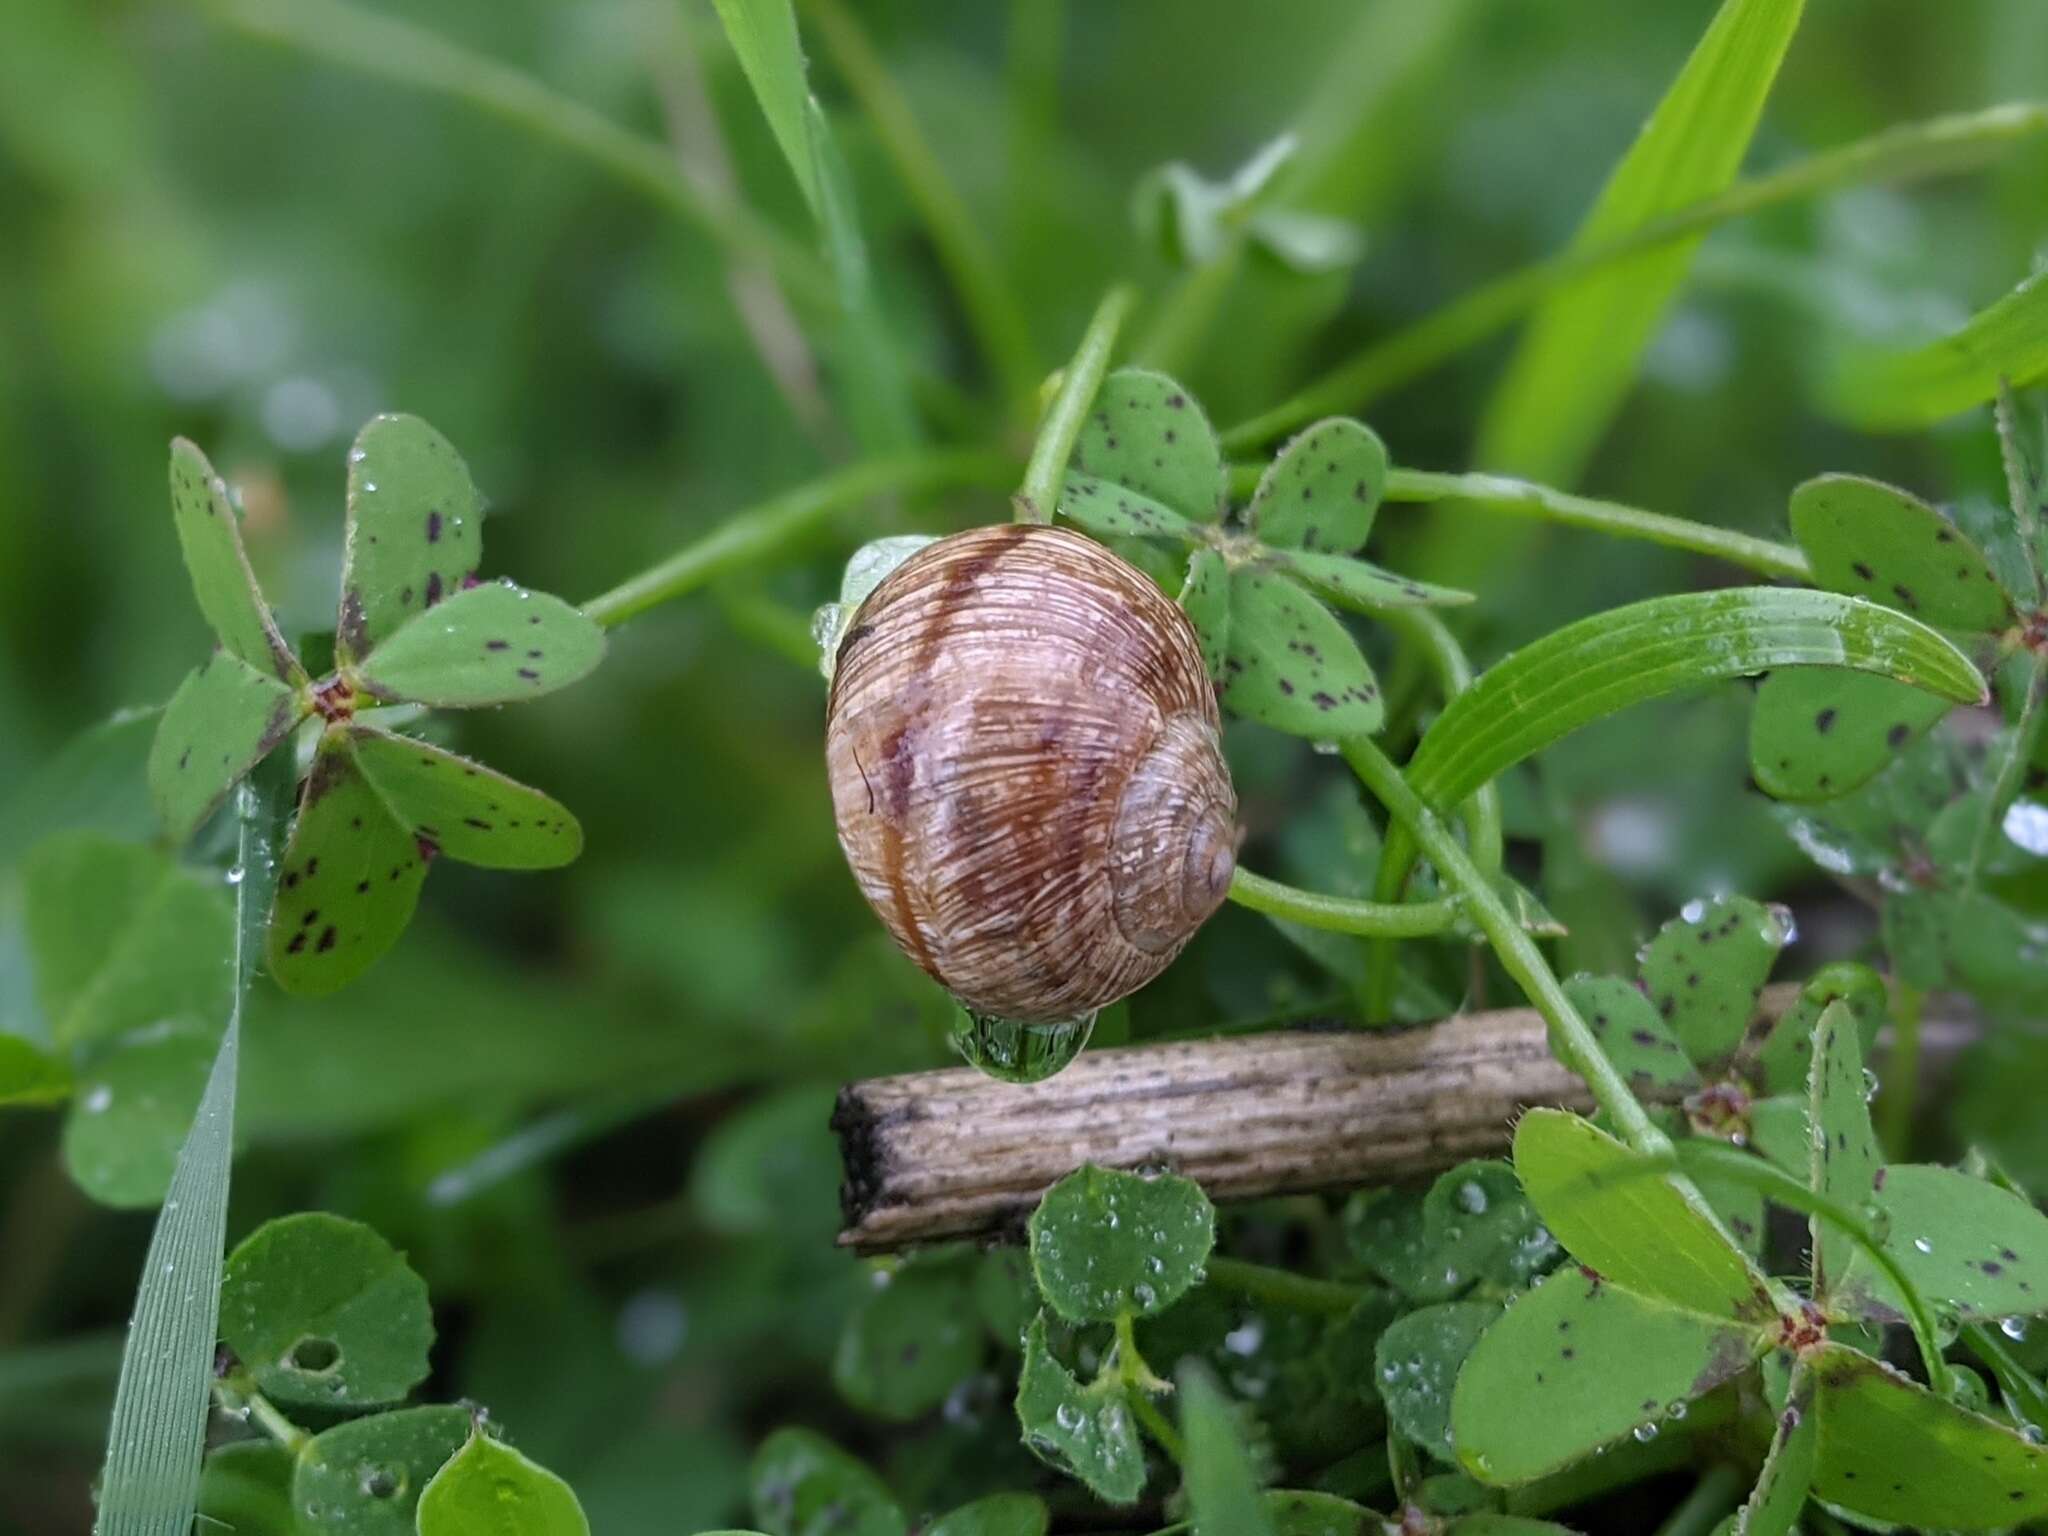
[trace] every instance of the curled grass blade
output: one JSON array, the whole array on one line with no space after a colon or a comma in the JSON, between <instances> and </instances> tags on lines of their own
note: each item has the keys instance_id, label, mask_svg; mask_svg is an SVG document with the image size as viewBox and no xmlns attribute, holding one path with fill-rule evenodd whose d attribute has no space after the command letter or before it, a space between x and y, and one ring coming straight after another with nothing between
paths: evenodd
<instances>
[{"instance_id":1,"label":"curled grass blade","mask_svg":"<svg viewBox=\"0 0 2048 1536\"><path fill-rule=\"evenodd\" d=\"M1874 431L1911 431L1993 400L2002 380L2023 387L2048 374L2048 271L2032 276L1950 335L1913 350L1873 354L1863 349L1844 353L1832 371L1822 399L1831 412L1852 425Z\"/></svg>"}]
</instances>

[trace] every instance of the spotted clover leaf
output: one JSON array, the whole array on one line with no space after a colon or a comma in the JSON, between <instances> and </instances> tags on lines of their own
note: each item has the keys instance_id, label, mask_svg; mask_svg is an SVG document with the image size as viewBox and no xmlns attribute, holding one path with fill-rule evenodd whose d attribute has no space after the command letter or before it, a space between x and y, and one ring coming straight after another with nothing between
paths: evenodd
<instances>
[{"instance_id":1,"label":"spotted clover leaf","mask_svg":"<svg viewBox=\"0 0 2048 1536\"><path fill-rule=\"evenodd\" d=\"M547 868L569 862L581 849L576 819L552 799L475 762L370 722L374 711L388 705L464 708L519 702L574 683L598 665L605 645L600 627L564 601L502 581L480 582L484 503L461 458L443 436L416 417L383 414L366 424L349 453L342 591L330 663L319 677L283 638L253 573L228 487L197 447L181 439L173 444L170 475L174 521L198 602L220 647L185 678L162 715L147 766L152 799L173 842L188 840L243 776L317 717L318 731L280 876L267 945L271 971L288 991L324 994L356 978L394 942L410 920L428 864L440 854L489 868Z\"/></svg>"}]
</instances>

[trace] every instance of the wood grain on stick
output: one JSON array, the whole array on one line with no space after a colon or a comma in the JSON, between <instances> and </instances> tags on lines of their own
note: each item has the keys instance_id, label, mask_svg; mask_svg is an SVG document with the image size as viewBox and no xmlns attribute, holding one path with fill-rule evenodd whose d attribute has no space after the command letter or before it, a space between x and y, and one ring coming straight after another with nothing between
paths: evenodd
<instances>
[{"instance_id":1,"label":"wood grain on stick","mask_svg":"<svg viewBox=\"0 0 2048 1536\"><path fill-rule=\"evenodd\" d=\"M1514 1116L1533 1104L1591 1108L1585 1086L1550 1055L1542 1017L1527 1008L1469 1014L1415 1029L1294 1031L1086 1052L1058 1076L1034 1085L1006 1084L964 1067L854 1082L842 1090L833 1118L845 1165L843 1245L867 1252L1015 1230L1049 1185L1084 1162L1123 1168L1162 1167L1196 1179L1218 1200L1345 1188L1421 1176L1506 1148ZM1796 982L1766 988L1758 1012L1774 1019L1799 995ZM1927 1045L1938 1053L1954 1029L1930 1023Z\"/></svg>"}]
</instances>

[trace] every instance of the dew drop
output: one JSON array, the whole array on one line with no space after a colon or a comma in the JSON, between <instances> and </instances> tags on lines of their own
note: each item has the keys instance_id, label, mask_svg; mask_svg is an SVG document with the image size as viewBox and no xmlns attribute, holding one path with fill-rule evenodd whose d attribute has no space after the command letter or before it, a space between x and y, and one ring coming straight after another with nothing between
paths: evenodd
<instances>
[{"instance_id":1,"label":"dew drop","mask_svg":"<svg viewBox=\"0 0 2048 1536\"><path fill-rule=\"evenodd\" d=\"M1640 1443L1647 1443L1655 1439L1660 1432L1658 1424L1654 1422L1646 1422L1635 1427L1632 1433L1635 1440Z\"/></svg>"},{"instance_id":2,"label":"dew drop","mask_svg":"<svg viewBox=\"0 0 2048 1536\"><path fill-rule=\"evenodd\" d=\"M225 882L231 886L238 886L245 878L245 870L239 863L228 869L225 874Z\"/></svg>"},{"instance_id":3,"label":"dew drop","mask_svg":"<svg viewBox=\"0 0 2048 1536\"><path fill-rule=\"evenodd\" d=\"M1932 1243L1926 1237L1917 1237L1912 1240L1913 1249L1922 1254L1932 1254Z\"/></svg>"},{"instance_id":4,"label":"dew drop","mask_svg":"<svg viewBox=\"0 0 2048 1536\"><path fill-rule=\"evenodd\" d=\"M2009 1316L2000 1320L1999 1326L2002 1333L2007 1337L2015 1341L2024 1341L2028 1332L2028 1325L2026 1319L2016 1316Z\"/></svg>"},{"instance_id":5,"label":"dew drop","mask_svg":"<svg viewBox=\"0 0 2048 1536\"><path fill-rule=\"evenodd\" d=\"M963 1008L954 1018L951 1035L952 1048L967 1062L993 1078L1010 1083L1031 1083L1045 1080L1071 1064L1085 1046L1096 1018L1092 1012L1077 1018L1046 1022L1012 1020Z\"/></svg>"},{"instance_id":6,"label":"dew drop","mask_svg":"<svg viewBox=\"0 0 2048 1536\"><path fill-rule=\"evenodd\" d=\"M110 1087L102 1084L94 1087L84 1098L81 1106L86 1113L93 1114L104 1113L111 1105L113 1096Z\"/></svg>"}]
</instances>

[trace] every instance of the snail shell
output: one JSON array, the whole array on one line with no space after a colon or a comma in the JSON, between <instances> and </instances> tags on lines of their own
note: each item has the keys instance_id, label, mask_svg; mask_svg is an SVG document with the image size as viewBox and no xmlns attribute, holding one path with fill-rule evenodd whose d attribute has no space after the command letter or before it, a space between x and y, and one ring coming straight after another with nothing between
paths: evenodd
<instances>
[{"instance_id":1,"label":"snail shell","mask_svg":"<svg viewBox=\"0 0 2048 1536\"><path fill-rule=\"evenodd\" d=\"M840 841L863 894L906 953L973 1011L1030 1022L1079 1017L1124 996L1158 975L1226 895L1238 842L1235 793L1221 754L1217 705L1191 624L1147 577L1091 540L1060 528L1012 524L979 528L932 543L889 574L864 602L841 641L828 707L827 760Z\"/></svg>"}]
</instances>

